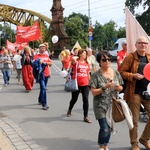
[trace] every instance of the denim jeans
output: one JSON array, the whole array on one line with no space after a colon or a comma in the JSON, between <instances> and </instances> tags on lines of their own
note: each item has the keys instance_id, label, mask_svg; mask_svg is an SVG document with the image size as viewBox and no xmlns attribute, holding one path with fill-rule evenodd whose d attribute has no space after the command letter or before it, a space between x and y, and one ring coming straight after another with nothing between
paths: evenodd
<instances>
[{"instance_id":1,"label":"denim jeans","mask_svg":"<svg viewBox=\"0 0 150 150\"><path fill-rule=\"evenodd\" d=\"M111 134L111 130L107 123L106 118L103 118L98 120L100 128L98 136L98 145L103 146L105 145L106 146L109 142Z\"/></svg>"},{"instance_id":2,"label":"denim jeans","mask_svg":"<svg viewBox=\"0 0 150 150\"><path fill-rule=\"evenodd\" d=\"M39 80L40 88L39 98L38 99L39 103L41 103L43 107L47 106L47 98L46 91L46 87L48 80L49 77L44 77L46 78L42 79Z\"/></svg>"},{"instance_id":3,"label":"denim jeans","mask_svg":"<svg viewBox=\"0 0 150 150\"><path fill-rule=\"evenodd\" d=\"M2 71L3 74L4 84L8 84L9 83L10 75L10 71L8 70L6 71Z\"/></svg>"}]
</instances>

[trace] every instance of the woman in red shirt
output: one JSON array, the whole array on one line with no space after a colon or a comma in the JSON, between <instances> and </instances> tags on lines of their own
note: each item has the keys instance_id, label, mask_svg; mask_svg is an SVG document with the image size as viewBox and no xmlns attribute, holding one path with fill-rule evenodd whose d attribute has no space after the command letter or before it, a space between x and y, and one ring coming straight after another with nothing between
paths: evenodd
<instances>
[{"instance_id":1,"label":"woman in red shirt","mask_svg":"<svg viewBox=\"0 0 150 150\"><path fill-rule=\"evenodd\" d=\"M65 56L63 56L62 60L63 66L63 70L69 71L71 63L70 60L71 56L70 58L70 52L67 48L65 51Z\"/></svg>"},{"instance_id":2,"label":"woman in red shirt","mask_svg":"<svg viewBox=\"0 0 150 150\"><path fill-rule=\"evenodd\" d=\"M74 71L73 70L73 77L71 78L75 78L75 74L77 75L78 89L80 90L71 93L72 96L68 110L67 115L69 117L71 116L71 112L75 104L76 103L80 92L82 93L83 106L83 110L84 116L83 120L88 123L91 123L91 121L88 117L89 101L88 103L89 91L89 87L88 87L90 76L90 67L87 61L87 54L86 50L82 49L83 50L79 50L78 54L78 58L76 59L73 58L72 61L72 67ZM76 69L77 71L76 73L75 71Z\"/></svg>"}]
</instances>

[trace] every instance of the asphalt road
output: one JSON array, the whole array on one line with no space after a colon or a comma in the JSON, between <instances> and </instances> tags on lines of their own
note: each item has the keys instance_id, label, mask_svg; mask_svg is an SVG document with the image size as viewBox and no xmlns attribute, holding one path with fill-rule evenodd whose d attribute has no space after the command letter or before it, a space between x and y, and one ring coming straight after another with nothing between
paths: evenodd
<instances>
[{"instance_id":1,"label":"asphalt road","mask_svg":"<svg viewBox=\"0 0 150 150\"><path fill-rule=\"evenodd\" d=\"M82 101L81 94L72 112L72 116L68 118L66 115L69 103L71 96L71 94L64 91L64 87L65 79L60 76L60 72L61 64L59 60L53 60L54 65L51 68L52 75L48 83L48 88L47 93L49 109L50 110L44 111L38 103L39 85L35 83L33 89L30 93L26 93L23 85L18 85L15 72L12 73L10 83L7 87L3 87L2 79L0 83L0 111L4 113L8 117L21 127L28 135L30 135L43 150L98 150L97 143L97 139L99 128L98 123L95 119L93 111L92 102L92 95L90 92L89 101L90 103L89 108L89 117L93 122L90 124L83 122ZM110 150L130 150L130 146L128 130L127 126L126 121L116 124L117 130L117 134L112 135L109 146ZM140 115L139 128L139 137L146 123L142 120L143 115ZM116 69L116 63L114 61L111 66ZM140 144L141 150L144 147Z\"/></svg>"}]
</instances>

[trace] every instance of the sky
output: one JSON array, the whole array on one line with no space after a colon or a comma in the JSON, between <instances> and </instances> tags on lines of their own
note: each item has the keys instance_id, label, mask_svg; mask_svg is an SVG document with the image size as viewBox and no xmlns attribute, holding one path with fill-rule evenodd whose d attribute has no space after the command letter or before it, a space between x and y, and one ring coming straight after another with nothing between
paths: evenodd
<instances>
[{"instance_id":1,"label":"sky","mask_svg":"<svg viewBox=\"0 0 150 150\"><path fill-rule=\"evenodd\" d=\"M115 21L118 27L125 27L125 15L124 11L125 7L125 0L61 0L62 6L65 8L64 13L64 17L67 17L74 12L76 13L80 13L85 15L90 16L92 25L94 25L96 21L103 25L111 20ZM35 11L44 15L52 19L50 10L52 6L53 0L27 0L23 1L19 0L0 0L0 4L8 5L19 8L26 9L30 10Z\"/></svg>"}]
</instances>

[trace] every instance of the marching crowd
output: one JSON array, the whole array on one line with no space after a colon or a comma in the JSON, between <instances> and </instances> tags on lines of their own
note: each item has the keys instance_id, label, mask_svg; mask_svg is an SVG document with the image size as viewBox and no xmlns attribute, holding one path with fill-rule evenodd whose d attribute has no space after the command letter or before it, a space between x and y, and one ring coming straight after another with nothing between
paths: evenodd
<instances>
[{"instance_id":1,"label":"marching crowd","mask_svg":"<svg viewBox=\"0 0 150 150\"><path fill-rule=\"evenodd\" d=\"M0 48L0 68L3 75L4 83L5 88L9 83L10 78L11 74L11 70L17 71L16 72L16 77L18 80L18 84L20 84L22 77L22 82L24 86L27 93L31 91L33 87L34 82L34 78L38 84L39 82L40 88L40 90L38 100L40 105L42 105L43 110L47 110L49 108L47 105L46 86L48 82L48 80L51 74L50 75L50 70L49 68L52 64L52 62L50 58L51 57L46 45L48 43L44 43L39 45L39 49L36 51L32 50L29 46L24 47L24 48L21 52L16 46L15 50L16 50L14 55L9 54L7 49L4 47ZM42 68L42 67L44 67L43 71Z\"/></svg>"},{"instance_id":2,"label":"marching crowd","mask_svg":"<svg viewBox=\"0 0 150 150\"><path fill-rule=\"evenodd\" d=\"M82 94L83 107L83 120L87 123L93 123L88 116L89 102L89 92L91 91L93 98L93 108L96 120L97 120L99 125L98 142L98 150L109 150L108 147L112 131L112 128L108 125L106 116L107 110L111 107L112 103L112 97L118 98L119 93L122 92L124 93L124 97L132 113L133 117L133 123L134 127L129 130L129 134L131 147L132 150L140 150L139 142L144 145L147 150L150 150L150 100L146 99L141 96L141 92L147 91L147 86L149 82L144 76L143 71L144 67L150 60L150 55L146 52L148 48L149 43L147 37L141 36L137 38L135 45L136 49L133 53L127 54L127 44L125 40L122 44L123 49L118 53L117 58L118 69L116 70L110 67L112 58L108 51L104 50L99 51L95 57L91 48L81 49L74 48L72 52L64 47L64 50L60 53L59 58L62 64L62 71L69 72L71 68L71 73L72 79L77 79L78 86L78 90L71 92L71 99L68 105L68 110L66 113L67 117L71 117L73 110L73 108L77 101L80 93ZM49 68L52 64L51 57L46 43L44 43L39 45L38 51L31 50L30 46L24 47L23 51L16 49L16 52L14 56L11 56L8 51L4 47L0 49L0 68L2 72L4 81L4 86L8 86L11 73L11 69L14 69L16 72L19 85L22 77L23 84L26 90L26 92L30 92L32 89L35 77L36 82L40 84L40 90L38 100L39 104L42 105L43 110L47 110L49 108L47 104L47 97L46 92L48 80L51 74ZM141 103L143 105L146 111L149 118L146 124L143 132L138 142L138 123ZM96 67L96 63L98 63L100 67Z\"/></svg>"}]
</instances>

